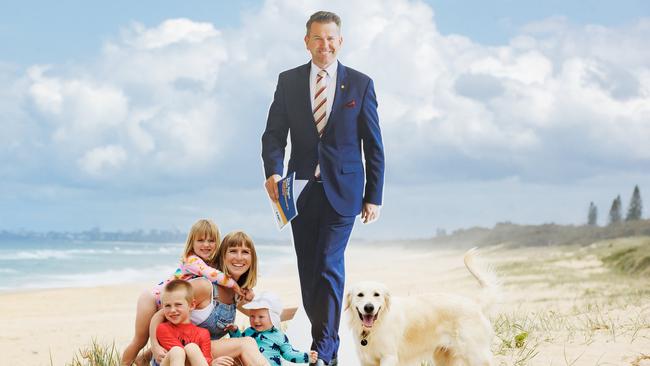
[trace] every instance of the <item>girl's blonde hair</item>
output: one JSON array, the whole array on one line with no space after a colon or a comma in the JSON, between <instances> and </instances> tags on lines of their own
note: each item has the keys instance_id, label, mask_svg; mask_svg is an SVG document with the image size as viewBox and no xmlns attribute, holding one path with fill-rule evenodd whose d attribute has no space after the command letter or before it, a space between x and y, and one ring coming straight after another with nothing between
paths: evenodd
<instances>
[{"instance_id":1,"label":"girl's blonde hair","mask_svg":"<svg viewBox=\"0 0 650 366\"><path fill-rule=\"evenodd\" d=\"M214 267L219 250L219 247L221 239L219 230L216 224L212 221L208 219L199 219L190 229L183 254L183 260L194 253L193 248L193 242L201 238L214 239L215 241L215 250L208 260L206 264Z\"/></svg>"},{"instance_id":2,"label":"girl's blonde hair","mask_svg":"<svg viewBox=\"0 0 650 366\"><path fill-rule=\"evenodd\" d=\"M242 231L233 231L225 236L219 248L217 258L217 268L224 272L226 275L230 275L224 261L225 256L229 248L234 247L244 247L250 250L251 254L251 261L249 269L241 276L237 282L241 288L252 288L256 285L257 275L257 255L253 241L249 235Z\"/></svg>"}]
</instances>

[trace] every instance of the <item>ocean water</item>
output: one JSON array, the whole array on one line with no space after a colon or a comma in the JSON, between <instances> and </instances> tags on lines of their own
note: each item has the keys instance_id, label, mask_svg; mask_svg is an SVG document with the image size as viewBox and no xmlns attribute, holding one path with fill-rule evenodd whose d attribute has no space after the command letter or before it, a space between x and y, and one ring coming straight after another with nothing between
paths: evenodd
<instances>
[{"instance_id":1,"label":"ocean water","mask_svg":"<svg viewBox=\"0 0 650 366\"><path fill-rule=\"evenodd\" d=\"M0 241L0 292L46 288L85 287L139 282L149 282L153 285L172 274L176 268L185 243L124 242L69 240L44 241ZM262 275L270 274L289 263L294 255L290 244L273 244L255 243L259 261L259 270Z\"/></svg>"}]
</instances>

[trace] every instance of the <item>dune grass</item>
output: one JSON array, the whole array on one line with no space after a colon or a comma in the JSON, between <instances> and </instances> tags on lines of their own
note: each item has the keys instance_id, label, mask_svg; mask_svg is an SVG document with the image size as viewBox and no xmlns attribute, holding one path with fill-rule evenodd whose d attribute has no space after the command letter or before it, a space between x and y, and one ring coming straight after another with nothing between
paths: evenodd
<instances>
[{"instance_id":1,"label":"dune grass","mask_svg":"<svg viewBox=\"0 0 650 366\"><path fill-rule=\"evenodd\" d=\"M628 242L623 245L619 246L608 255L604 256L602 259L606 265L622 273L641 276L650 277L650 237L641 237L634 241Z\"/></svg>"},{"instance_id":2,"label":"dune grass","mask_svg":"<svg viewBox=\"0 0 650 366\"><path fill-rule=\"evenodd\" d=\"M632 237L628 238L601 241L587 246L581 245L557 247L547 251L529 248L518 251L519 259L510 261L506 260L496 267L505 280L506 288L512 291L528 294L517 307L501 312L493 321L496 336L493 350L498 360L497 365L546 365L539 359L548 359L549 354L554 353L562 359L560 365L584 365L588 364L609 365L611 361L593 361L595 354L584 354L590 345L613 344L637 344L650 338L650 313L646 302L650 294L650 282L647 277L650 273L650 237ZM558 296L549 298L543 293L547 289L559 287L563 289ZM630 364L638 364L648 358L643 354ZM589 357L592 361L583 360Z\"/></svg>"},{"instance_id":3,"label":"dune grass","mask_svg":"<svg viewBox=\"0 0 650 366\"><path fill-rule=\"evenodd\" d=\"M493 322L496 336L496 343L493 347L494 354L502 356L500 365L526 365L540 353L541 346L548 344L570 344L589 345L598 340L612 343L616 342L633 343L640 337L649 337L650 317L642 312L639 307L632 305L620 308L619 304L603 302L592 304L577 304L568 310L560 309L550 309L539 311L524 311L500 314ZM640 303L641 299L633 295L619 300Z\"/></svg>"},{"instance_id":4,"label":"dune grass","mask_svg":"<svg viewBox=\"0 0 650 366\"><path fill-rule=\"evenodd\" d=\"M120 366L120 352L116 348L114 343L110 344L111 345L100 344L97 340L93 339L90 345L85 348L78 350L71 361L65 365L68 366ZM51 362L51 366L53 366L52 361Z\"/></svg>"}]
</instances>

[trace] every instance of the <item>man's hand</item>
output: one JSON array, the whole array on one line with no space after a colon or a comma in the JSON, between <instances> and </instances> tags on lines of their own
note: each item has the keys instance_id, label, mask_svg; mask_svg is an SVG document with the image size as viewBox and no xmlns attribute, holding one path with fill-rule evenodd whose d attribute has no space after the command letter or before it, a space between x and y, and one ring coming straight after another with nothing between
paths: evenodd
<instances>
[{"instance_id":1,"label":"man's hand","mask_svg":"<svg viewBox=\"0 0 650 366\"><path fill-rule=\"evenodd\" d=\"M364 224L370 223L374 221L379 218L380 212L380 208L381 206L366 202L364 202L362 208L361 219Z\"/></svg>"},{"instance_id":2,"label":"man's hand","mask_svg":"<svg viewBox=\"0 0 650 366\"><path fill-rule=\"evenodd\" d=\"M213 360L211 366L231 366L235 365L234 360L234 359L228 356L222 356Z\"/></svg>"},{"instance_id":3,"label":"man's hand","mask_svg":"<svg viewBox=\"0 0 650 366\"><path fill-rule=\"evenodd\" d=\"M315 351L311 350L310 352L309 350L309 362L312 363L316 363L318 358L318 353Z\"/></svg>"},{"instance_id":4,"label":"man's hand","mask_svg":"<svg viewBox=\"0 0 650 366\"><path fill-rule=\"evenodd\" d=\"M277 202L279 198L278 189L276 183L282 178L279 174L275 174L271 176L265 181L265 187L270 198L272 201Z\"/></svg>"}]
</instances>

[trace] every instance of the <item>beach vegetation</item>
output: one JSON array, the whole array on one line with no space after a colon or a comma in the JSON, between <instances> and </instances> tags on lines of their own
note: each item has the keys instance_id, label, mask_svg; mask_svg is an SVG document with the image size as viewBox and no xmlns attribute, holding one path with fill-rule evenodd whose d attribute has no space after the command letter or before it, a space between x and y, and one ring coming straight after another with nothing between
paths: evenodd
<instances>
[{"instance_id":1,"label":"beach vegetation","mask_svg":"<svg viewBox=\"0 0 650 366\"><path fill-rule=\"evenodd\" d=\"M594 355L592 349L598 349L601 345L642 344L650 338L650 314L647 307L647 300L650 295L650 283L647 279L650 254L650 236L635 236L594 242L588 245L576 245L556 246L551 250L538 247L519 247L509 250L510 258L499 258L495 264L497 272L505 279L504 284L511 291L527 293L516 303L511 303L492 319L495 335L492 349L496 356L497 365L527 365L548 364L552 358L564 365L611 364L613 351L608 347L602 348L602 354ZM627 360L633 365L642 365L645 360L629 354ZM545 295L555 287L562 289L561 295ZM621 226L629 224L624 221Z\"/></svg>"},{"instance_id":2,"label":"beach vegetation","mask_svg":"<svg viewBox=\"0 0 650 366\"><path fill-rule=\"evenodd\" d=\"M620 223L622 219L622 204L620 195L619 195L613 200L609 213L609 223L610 225L614 225Z\"/></svg>"},{"instance_id":3,"label":"beach vegetation","mask_svg":"<svg viewBox=\"0 0 650 366\"><path fill-rule=\"evenodd\" d=\"M457 230L444 236L437 236L423 241L413 241L408 245L457 249L488 246L506 249L529 247L539 247L543 248L561 246L588 246L604 240L646 236L650 236L650 220L645 219L630 221L617 221L616 225L599 226L595 225L560 225L552 223L537 225L521 225L508 222L498 223L491 229L477 227Z\"/></svg>"},{"instance_id":4,"label":"beach vegetation","mask_svg":"<svg viewBox=\"0 0 650 366\"><path fill-rule=\"evenodd\" d=\"M640 355L635 358L635 360L630 364L633 366L640 366L645 365L648 363L645 361L650 361L650 354L640 354ZM643 365L642 363L643 361Z\"/></svg>"},{"instance_id":5,"label":"beach vegetation","mask_svg":"<svg viewBox=\"0 0 650 366\"><path fill-rule=\"evenodd\" d=\"M588 225L592 226L596 226L597 224L598 213L597 206L592 202L590 202L590 205L588 211Z\"/></svg>"},{"instance_id":6,"label":"beach vegetation","mask_svg":"<svg viewBox=\"0 0 650 366\"><path fill-rule=\"evenodd\" d=\"M636 185L633 191L628 208L627 216L626 217L626 221L631 221L640 220L642 216L642 201L638 185Z\"/></svg>"},{"instance_id":7,"label":"beach vegetation","mask_svg":"<svg viewBox=\"0 0 650 366\"><path fill-rule=\"evenodd\" d=\"M529 329L534 326L531 317L522 314L506 313L501 313L493 322L495 333L498 343L494 351L496 355L503 356L502 361L507 360L507 363L502 362L501 365L516 365L520 366L528 364L529 361L536 357L539 352L537 348L537 342L529 342Z\"/></svg>"},{"instance_id":8,"label":"beach vegetation","mask_svg":"<svg viewBox=\"0 0 650 366\"><path fill-rule=\"evenodd\" d=\"M120 353L113 342L109 345L103 344L94 339L90 342L90 345L77 351L73 358L66 366L120 366Z\"/></svg>"},{"instance_id":9,"label":"beach vegetation","mask_svg":"<svg viewBox=\"0 0 650 366\"><path fill-rule=\"evenodd\" d=\"M650 240L649 236L644 238L639 238L634 242L616 246L616 248L609 254L603 257L602 260L607 266L619 272L633 275L650 276Z\"/></svg>"}]
</instances>

